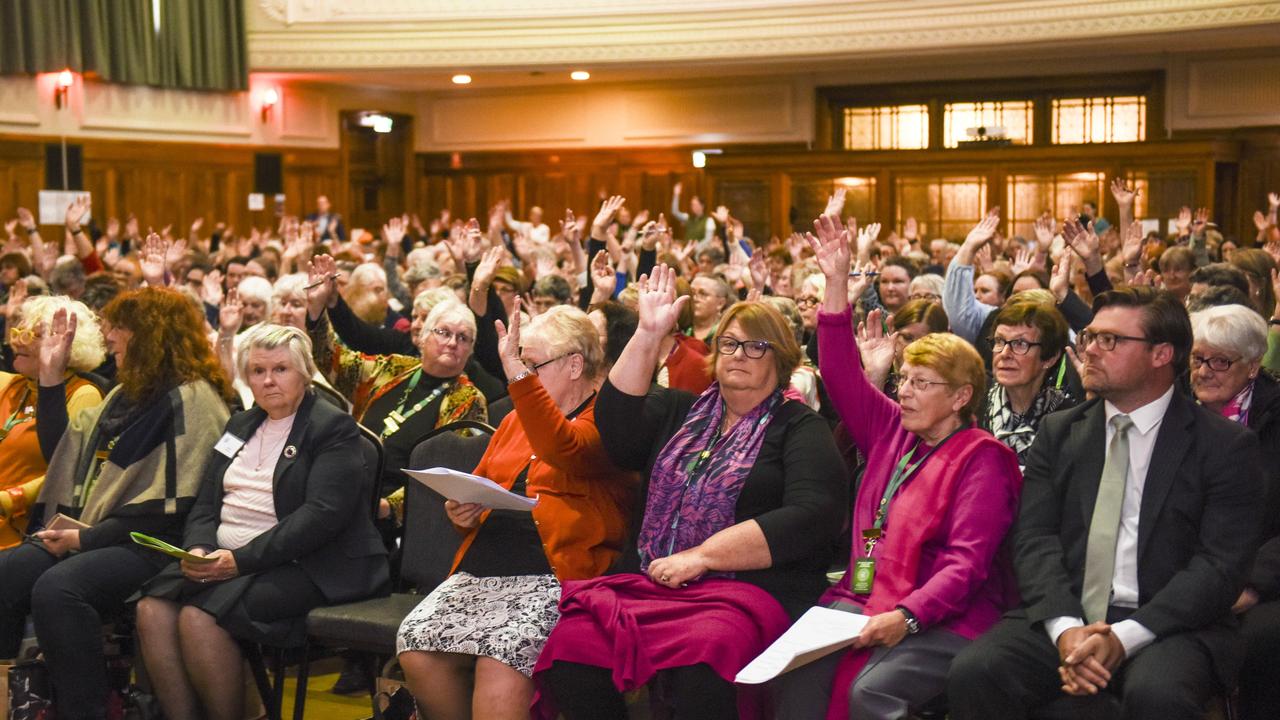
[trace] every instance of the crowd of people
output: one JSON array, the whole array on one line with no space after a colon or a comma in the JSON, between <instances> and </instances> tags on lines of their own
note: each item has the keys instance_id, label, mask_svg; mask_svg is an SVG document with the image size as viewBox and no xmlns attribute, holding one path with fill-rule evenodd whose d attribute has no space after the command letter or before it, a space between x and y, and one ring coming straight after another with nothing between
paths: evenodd
<instances>
[{"instance_id":1,"label":"crowd of people","mask_svg":"<svg viewBox=\"0 0 1280 720\"><path fill-rule=\"evenodd\" d=\"M505 202L478 219L394 217L375 233L347 227L324 197L313 214L245 233L196 219L184 235L147 231L136 217L91 224L87 197L69 205L59 238L44 239L30 212L19 208L0 256L0 660L17 657L30 618L63 718L106 718L110 694L101 625L124 614L135 619L142 662L167 718L243 717L242 643L301 644L309 610L388 593L405 515L404 469L421 440L461 419L498 424L474 472L537 502L529 513L446 500L444 510L462 538L445 579L401 623L396 651L422 718L623 718L637 688L674 718L900 718L942 706L956 720L1033 717L1045 712L1138 718L1195 718L1225 699L1247 720L1280 716L1280 306L1280 194L1255 216L1256 238L1223 237L1205 209L1184 208L1165 236L1134 218L1135 189L1113 181L1114 224L1094 209L1037 219L1033 237L1005 236L995 207L963 239L931 238L915 218L894 229L846 217L841 189L804 233L754 240L731 211L676 192L657 216L603 193L593 215L567 210L554 231L538 207L519 221ZM734 676L812 606L867 616L855 643L760 686L735 685ZM188 551L179 561L133 542L139 532ZM375 442L387 457L381 476L364 459Z\"/></svg>"}]
</instances>

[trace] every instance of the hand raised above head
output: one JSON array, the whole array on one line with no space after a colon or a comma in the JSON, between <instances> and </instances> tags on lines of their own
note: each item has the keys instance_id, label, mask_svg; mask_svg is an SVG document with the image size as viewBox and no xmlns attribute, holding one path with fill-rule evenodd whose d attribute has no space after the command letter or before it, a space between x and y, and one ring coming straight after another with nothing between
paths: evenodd
<instances>
[{"instance_id":1,"label":"hand raised above head","mask_svg":"<svg viewBox=\"0 0 1280 720\"><path fill-rule=\"evenodd\" d=\"M690 300L688 296L677 297L675 270L664 264L655 265L651 276L642 276L637 284L639 291L637 302L637 308L639 316L638 330L654 336L665 336L673 330L678 320L681 308Z\"/></svg>"}]
</instances>

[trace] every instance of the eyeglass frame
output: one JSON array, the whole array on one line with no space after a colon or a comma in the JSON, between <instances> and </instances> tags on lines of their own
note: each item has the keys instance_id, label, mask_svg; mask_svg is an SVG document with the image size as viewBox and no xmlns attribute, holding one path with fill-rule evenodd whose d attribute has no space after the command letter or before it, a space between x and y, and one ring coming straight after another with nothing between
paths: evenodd
<instances>
[{"instance_id":1,"label":"eyeglass frame","mask_svg":"<svg viewBox=\"0 0 1280 720\"><path fill-rule=\"evenodd\" d=\"M991 344L993 356L1001 353L1007 346L1015 356L1026 356L1030 351L1032 347L1043 347L1045 343L1027 341L1021 338L1004 339L998 336L992 336L987 339ZM1018 350L1014 343L1019 343L1023 345L1024 349Z\"/></svg>"},{"instance_id":2,"label":"eyeglass frame","mask_svg":"<svg viewBox=\"0 0 1280 720\"><path fill-rule=\"evenodd\" d=\"M1076 348L1080 351L1086 350L1089 345L1097 341L1101 350L1105 352L1114 351L1117 342L1124 341L1146 343L1152 345L1160 344L1165 341L1157 341L1146 337L1122 335L1106 331L1095 332L1085 329L1076 336ZM1109 342L1103 341L1101 337L1109 337L1113 339Z\"/></svg>"},{"instance_id":3,"label":"eyeglass frame","mask_svg":"<svg viewBox=\"0 0 1280 720\"><path fill-rule=\"evenodd\" d=\"M773 347L772 343L764 340L739 340L731 336L721 335L715 338L714 343L716 352L727 357L735 355L740 347L743 351L744 356L749 359L762 359ZM726 352L723 345L727 343L732 343L732 350ZM757 348L759 354L753 355L751 351L747 349L749 346Z\"/></svg>"},{"instance_id":4,"label":"eyeglass frame","mask_svg":"<svg viewBox=\"0 0 1280 720\"><path fill-rule=\"evenodd\" d=\"M1207 365L1212 372L1228 372L1233 365L1242 361L1243 357L1231 359L1221 356L1206 357L1194 354L1189 355L1189 362L1191 370L1197 370L1201 367ZM1225 367L1219 368L1214 367L1214 361L1220 361L1225 362Z\"/></svg>"},{"instance_id":5,"label":"eyeglass frame","mask_svg":"<svg viewBox=\"0 0 1280 720\"><path fill-rule=\"evenodd\" d=\"M920 377L915 377L901 376L897 379L896 386L900 392L909 382L915 392L926 392L932 385L942 385L954 388L954 384L946 381L935 381ZM924 387L919 387L922 383Z\"/></svg>"},{"instance_id":6,"label":"eyeglass frame","mask_svg":"<svg viewBox=\"0 0 1280 720\"><path fill-rule=\"evenodd\" d=\"M456 333L446 328L440 327L430 328L429 332L435 335L440 342L447 343L451 341L456 341L459 346L466 346L473 345L477 339L463 333Z\"/></svg>"},{"instance_id":7,"label":"eyeglass frame","mask_svg":"<svg viewBox=\"0 0 1280 720\"><path fill-rule=\"evenodd\" d=\"M802 309L810 307L815 307L823 301L817 298L806 297L802 297L795 300L796 306Z\"/></svg>"},{"instance_id":8,"label":"eyeglass frame","mask_svg":"<svg viewBox=\"0 0 1280 720\"><path fill-rule=\"evenodd\" d=\"M6 335L9 344L12 345L16 343L25 345L35 341L38 336L38 326L34 323L21 324L8 328ZM26 336L20 339L19 335Z\"/></svg>"}]
</instances>

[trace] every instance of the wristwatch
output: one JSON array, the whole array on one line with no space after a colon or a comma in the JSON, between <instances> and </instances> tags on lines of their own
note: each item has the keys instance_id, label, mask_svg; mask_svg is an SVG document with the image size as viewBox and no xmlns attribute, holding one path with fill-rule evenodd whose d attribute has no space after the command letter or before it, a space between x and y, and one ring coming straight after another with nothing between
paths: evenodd
<instances>
[{"instance_id":1,"label":"wristwatch","mask_svg":"<svg viewBox=\"0 0 1280 720\"><path fill-rule=\"evenodd\" d=\"M906 621L906 626L908 634L916 634L920 632L921 628L918 620L911 611L902 606L896 606L896 610L900 612L904 617Z\"/></svg>"}]
</instances>

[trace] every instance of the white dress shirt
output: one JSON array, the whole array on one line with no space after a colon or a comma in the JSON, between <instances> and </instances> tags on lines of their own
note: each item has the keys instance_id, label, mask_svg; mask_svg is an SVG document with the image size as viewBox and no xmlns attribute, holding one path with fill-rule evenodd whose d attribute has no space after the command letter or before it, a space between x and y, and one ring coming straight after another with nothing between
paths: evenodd
<instances>
[{"instance_id":1,"label":"white dress shirt","mask_svg":"<svg viewBox=\"0 0 1280 720\"><path fill-rule=\"evenodd\" d=\"M1128 433L1129 461L1116 546L1110 605L1138 608L1139 594L1137 556L1140 513L1145 482L1159 431L1175 390L1171 385L1166 392L1155 400L1127 414L1133 424ZM1155 639L1155 634L1134 620L1129 619L1113 624L1111 629L1126 650L1126 657L1131 657ZM1044 624L1050 638L1056 645L1060 635L1068 629L1085 625L1082 618L1065 616L1049 620ZM1109 448L1115 432L1109 421L1122 412L1108 400L1104 404L1106 427L1105 447Z\"/></svg>"}]
</instances>

